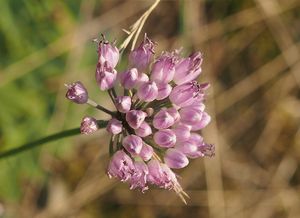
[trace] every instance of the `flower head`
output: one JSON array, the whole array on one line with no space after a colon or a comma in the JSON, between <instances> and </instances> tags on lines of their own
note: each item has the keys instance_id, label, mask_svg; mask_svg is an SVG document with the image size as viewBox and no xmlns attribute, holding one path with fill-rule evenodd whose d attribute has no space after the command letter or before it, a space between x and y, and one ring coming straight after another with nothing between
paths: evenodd
<instances>
[{"instance_id":1,"label":"flower head","mask_svg":"<svg viewBox=\"0 0 300 218\"><path fill-rule=\"evenodd\" d=\"M67 98L77 103L88 103L112 116L107 125L106 129L111 135L110 152L112 156L107 171L109 177L115 177L124 182L128 182L131 189L138 189L144 192L149 188L149 184L157 186L161 188L173 190L181 196L185 194L180 185L173 169L179 169L188 166L190 159L201 157L210 157L214 155L214 146L205 142L201 135L196 131L201 130L207 126L212 119L205 109L204 101L209 83L199 84L196 80L201 71L202 56L200 52L196 52L187 57L181 57L179 52L165 52L153 61L154 44L146 35L141 44L129 54L129 66L117 75L115 68L119 58L119 52L113 44L102 41L98 43L98 52L99 58L96 69L96 80L100 89L107 91L117 111L110 111L88 99L87 91L79 81L68 86ZM96 119L87 117L82 121L82 133L89 134L98 129Z\"/></svg>"}]
</instances>

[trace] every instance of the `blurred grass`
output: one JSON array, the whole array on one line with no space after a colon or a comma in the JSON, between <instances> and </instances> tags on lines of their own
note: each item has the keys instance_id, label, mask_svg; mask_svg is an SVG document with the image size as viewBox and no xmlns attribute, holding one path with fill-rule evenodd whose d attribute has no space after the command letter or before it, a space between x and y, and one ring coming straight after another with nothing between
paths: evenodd
<instances>
[{"instance_id":1,"label":"blurred grass","mask_svg":"<svg viewBox=\"0 0 300 218\"><path fill-rule=\"evenodd\" d=\"M153 190L143 195L134 191L129 191L127 186L107 179L105 172L108 151L105 133L101 132L91 137L80 136L70 140L62 140L0 162L0 218L3 206L6 217L219 217L299 217L300 193L299 105L300 47L300 3L295 0L231 0L227 1L207 0L161 1L146 23L144 31L158 43L157 51L170 50L184 46L186 55L193 50L201 50L205 57L201 81L210 81L213 85L207 102L209 111L215 119L204 134L208 142L216 143L217 155L214 159L192 161L189 167L179 172L183 185L191 196L188 206L183 206L173 193L159 190ZM65 101L63 84L76 80L84 81L94 99L111 107L106 95L100 93L94 81L94 71L96 58L95 47L91 40L103 32L111 39L117 39L119 44L124 36L120 29L126 28L136 20L152 1L120 1L76 0L60 1L13 0L0 2L0 151L6 150L60 130L78 126L83 115L94 115L104 120L105 116L83 106L73 105ZM119 70L123 70L126 61L122 61Z\"/></svg>"}]
</instances>

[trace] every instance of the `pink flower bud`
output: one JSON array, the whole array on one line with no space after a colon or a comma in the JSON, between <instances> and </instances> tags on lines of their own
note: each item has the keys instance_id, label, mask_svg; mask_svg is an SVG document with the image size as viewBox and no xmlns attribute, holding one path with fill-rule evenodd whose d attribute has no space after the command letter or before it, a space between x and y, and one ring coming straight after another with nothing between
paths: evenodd
<instances>
[{"instance_id":1,"label":"pink flower bud","mask_svg":"<svg viewBox=\"0 0 300 218\"><path fill-rule=\"evenodd\" d=\"M137 135L141 137L144 137L148 136L152 134L152 130L150 126L147 122L143 121L145 122L142 122L142 123L138 129L135 129L136 136Z\"/></svg>"},{"instance_id":2,"label":"pink flower bud","mask_svg":"<svg viewBox=\"0 0 300 218\"><path fill-rule=\"evenodd\" d=\"M122 142L123 147L131 154L134 155L138 155L140 152L142 148L143 144L143 142L141 138L135 135L129 135L125 137Z\"/></svg>"},{"instance_id":3,"label":"pink flower bud","mask_svg":"<svg viewBox=\"0 0 300 218\"><path fill-rule=\"evenodd\" d=\"M105 64L101 64L99 63L97 64L96 73L96 80L100 89L103 91L110 89L114 86L116 79L117 74L116 70L115 70L108 65L108 62L103 63Z\"/></svg>"},{"instance_id":4,"label":"pink flower bud","mask_svg":"<svg viewBox=\"0 0 300 218\"><path fill-rule=\"evenodd\" d=\"M88 99L88 93L86 89L82 83L78 81L69 85L66 85L68 89L66 94L66 98L78 104L83 104L87 103Z\"/></svg>"},{"instance_id":5,"label":"pink flower bud","mask_svg":"<svg viewBox=\"0 0 300 218\"><path fill-rule=\"evenodd\" d=\"M131 107L131 98L128 96L118 96L115 100L115 105L118 111L122 113L125 113L129 111Z\"/></svg>"},{"instance_id":6,"label":"pink flower bud","mask_svg":"<svg viewBox=\"0 0 300 218\"><path fill-rule=\"evenodd\" d=\"M147 181L151 184L157 185L158 187L170 190L175 189L181 188L180 185L177 180L175 173L165 164L161 163L157 160L152 160L150 161L149 161L147 165L148 165L149 175L148 173Z\"/></svg>"},{"instance_id":7,"label":"pink flower bud","mask_svg":"<svg viewBox=\"0 0 300 218\"><path fill-rule=\"evenodd\" d=\"M143 42L135 49L129 54L129 61L130 65L137 68L139 72L141 72L145 70L148 66L149 65L154 53L154 43L145 35Z\"/></svg>"},{"instance_id":8,"label":"pink flower bud","mask_svg":"<svg viewBox=\"0 0 300 218\"><path fill-rule=\"evenodd\" d=\"M200 122L195 123L197 124L192 125L192 131L196 131L200 130L204 128L209 124L211 120L211 116L209 115L205 112L203 112L202 115Z\"/></svg>"},{"instance_id":9,"label":"pink flower bud","mask_svg":"<svg viewBox=\"0 0 300 218\"><path fill-rule=\"evenodd\" d=\"M187 107L186 108L182 108L180 111L181 122L188 125L192 126L197 124L201 121L202 117L202 112L193 108Z\"/></svg>"},{"instance_id":10,"label":"pink flower bud","mask_svg":"<svg viewBox=\"0 0 300 218\"><path fill-rule=\"evenodd\" d=\"M176 58L170 54L168 53L164 53L159 57L157 61L153 64L151 74L151 80L152 80L158 83L166 83L170 82L173 78L175 71L175 66Z\"/></svg>"},{"instance_id":11,"label":"pink flower bud","mask_svg":"<svg viewBox=\"0 0 300 218\"><path fill-rule=\"evenodd\" d=\"M81 123L80 130L81 133L84 134L88 135L93 133L97 131L98 130L98 126L97 121L95 118L86 116L86 117L83 118Z\"/></svg>"},{"instance_id":12,"label":"pink flower bud","mask_svg":"<svg viewBox=\"0 0 300 218\"><path fill-rule=\"evenodd\" d=\"M154 116L153 121L153 126L157 129L165 129L173 125L174 123L174 118L168 113L166 109L162 109Z\"/></svg>"},{"instance_id":13,"label":"pink flower bud","mask_svg":"<svg viewBox=\"0 0 300 218\"><path fill-rule=\"evenodd\" d=\"M132 68L132 69L126 71L120 74L120 82L122 86L126 89L130 89L134 87L137 81L138 77L138 72L136 68Z\"/></svg>"},{"instance_id":14,"label":"pink flower bud","mask_svg":"<svg viewBox=\"0 0 300 218\"><path fill-rule=\"evenodd\" d=\"M176 139L177 143L188 139L190 136L191 126L181 123L179 123L174 127L172 129L176 136Z\"/></svg>"},{"instance_id":15,"label":"pink flower bud","mask_svg":"<svg viewBox=\"0 0 300 218\"><path fill-rule=\"evenodd\" d=\"M122 182L126 181L130 179L134 170L134 167L132 159L122 150L119 150L113 155L110 161L107 171L107 173L110 178L115 177L116 177L122 181Z\"/></svg>"},{"instance_id":16,"label":"pink flower bud","mask_svg":"<svg viewBox=\"0 0 300 218\"><path fill-rule=\"evenodd\" d=\"M106 130L110 133L111 133L115 135L121 133L122 131L123 125L122 127L122 122L114 118L112 118L108 123L107 128L106 126Z\"/></svg>"},{"instance_id":17,"label":"pink flower bud","mask_svg":"<svg viewBox=\"0 0 300 218\"><path fill-rule=\"evenodd\" d=\"M200 135L196 133L191 133L189 140L190 140L198 146L200 146L203 142L203 137Z\"/></svg>"},{"instance_id":18,"label":"pink flower bud","mask_svg":"<svg viewBox=\"0 0 300 218\"><path fill-rule=\"evenodd\" d=\"M202 84L198 84L197 81L193 81L180 85L179 85L174 88L173 89L169 97L171 102L179 107L185 107L190 105L194 102L196 98L203 98L204 96L204 91L206 88L206 83L205 86ZM204 87L205 89L202 88Z\"/></svg>"},{"instance_id":19,"label":"pink flower bud","mask_svg":"<svg viewBox=\"0 0 300 218\"><path fill-rule=\"evenodd\" d=\"M148 161L152 158L153 154L153 150L152 146L149 145L145 143L143 143L143 145L142 149L139 154L139 155L144 161Z\"/></svg>"},{"instance_id":20,"label":"pink flower bud","mask_svg":"<svg viewBox=\"0 0 300 218\"><path fill-rule=\"evenodd\" d=\"M146 102L150 102L156 99L156 98L158 94L158 88L155 82L151 81L141 84L139 88L138 89L137 94L138 98Z\"/></svg>"},{"instance_id":21,"label":"pink flower bud","mask_svg":"<svg viewBox=\"0 0 300 218\"><path fill-rule=\"evenodd\" d=\"M164 157L164 161L170 168L179 169L186 167L189 163L189 161L187 157L180 151L179 151L176 149L175 149L172 148L167 150Z\"/></svg>"},{"instance_id":22,"label":"pink flower bud","mask_svg":"<svg viewBox=\"0 0 300 218\"><path fill-rule=\"evenodd\" d=\"M170 94L172 90L172 86L170 84L166 83L167 84L162 83L161 84L157 84L158 90L158 94L156 98L158 100L162 100L168 97Z\"/></svg>"},{"instance_id":23,"label":"pink flower bud","mask_svg":"<svg viewBox=\"0 0 300 218\"><path fill-rule=\"evenodd\" d=\"M200 157L209 156L209 157L214 156L214 149L215 151L214 145L208 144L203 142L203 138L198 134L194 133L192 133L190 138L180 143L176 144L175 148L183 153L190 158L196 158Z\"/></svg>"},{"instance_id":24,"label":"pink flower bud","mask_svg":"<svg viewBox=\"0 0 300 218\"><path fill-rule=\"evenodd\" d=\"M98 62L102 65L106 62L108 63L108 66L112 67L110 68L115 68L118 62L119 58L119 52L118 48L114 45L105 40L101 40L98 44L98 58L99 58Z\"/></svg>"},{"instance_id":25,"label":"pink flower bud","mask_svg":"<svg viewBox=\"0 0 300 218\"><path fill-rule=\"evenodd\" d=\"M148 165L149 174L148 175L147 180L150 184L157 185L158 187L171 190L172 189L180 187L180 186L177 180L176 176L172 170L165 164L160 163L158 160L153 160L149 161L147 165Z\"/></svg>"},{"instance_id":26,"label":"pink flower bud","mask_svg":"<svg viewBox=\"0 0 300 218\"><path fill-rule=\"evenodd\" d=\"M154 134L154 139L155 143L162 147L169 148L174 146L176 142L176 136L174 132L172 130L168 129L162 129L164 130L160 130Z\"/></svg>"},{"instance_id":27,"label":"pink flower bud","mask_svg":"<svg viewBox=\"0 0 300 218\"><path fill-rule=\"evenodd\" d=\"M132 175L130 179L130 189L133 189L140 188L143 193L147 190L148 190L147 181L147 177L149 173L149 171L147 165L142 161L135 161L134 164L134 170Z\"/></svg>"},{"instance_id":28,"label":"pink flower bud","mask_svg":"<svg viewBox=\"0 0 300 218\"><path fill-rule=\"evenodd\" d=\"M191 137L187 139L176 144L175 148L185 154L187 157L192 158L197 158L201 156L202 154L198 149L199 146L202 145L203 142L198 142Z\"/></svg>"},{"instance_id":29,"label":"pink flower bud","mask_svg":"<svg viewBox=\"0 0 300 218\"><path fill-rule=\"evenodd\" d=\"M162 186L164 182L163 175L163 171L161 167L161 165L159 161L155 159L153 159L149 161L147 165L148 166L149 174L147 178L148 182L152 184L156 185L160 187Z\"/></svg>"},{"instance_id":30,"label":"pink flower bud","mask_svg":"<svg viewBox=\"0 0 300 218\"><path fill-rule=\"evenodd\" d=\"M198 52L191 54L188 58L184 58L179 61L180 62L176 64L175 69L174 82L178 85L180 85L191 81L195 79L201 72L202 54L199 52Z\"/></svg>"},{"instance_id":31,"label":"pink flower bud","mask_svg":"<svg viewBox=\"0 0 300 218\"><path fill-rule=\"evenodd\" d=\"M198 98L196 98L194 102L190 105L184 108L192 108L198 111L203 112L205 109L205 105L201 102L203 101L198 100Z\"/></svg>"},{"instance_id":32,"label":"pink flower bud","mask_svg":"<svg viewBox=\"0 0 300 218\"><path fill-rule=\"evenodd\" d=\"M173 108L168 108L167 111L174 119L175 124L176 123L180 121L180 115L178 111L174 108L172 107Z\"/></svg>"},{"instance_id":33,"label":"pink flower bud","mask_svg":"<svg viewBox=\"0 0 300 218\"><path fill-rule=\"evenodd\" d=\"M147 115L146 113L140 110L132 110L126 113L126 120L131 128L136 129L138 129L140 127Z\"/></svg>"},{"instance_id":34,"label":"pink flower bud","mask_svg":"<svg viewBox=\"0 0 300 218\"><path fill-rule=\"evenodd\" d=\"M141 85L149 81L149 78L147 74L143 73L139 73L138 78L136 82L136 86L137 88Z\"/></svg>"}]
</instances>

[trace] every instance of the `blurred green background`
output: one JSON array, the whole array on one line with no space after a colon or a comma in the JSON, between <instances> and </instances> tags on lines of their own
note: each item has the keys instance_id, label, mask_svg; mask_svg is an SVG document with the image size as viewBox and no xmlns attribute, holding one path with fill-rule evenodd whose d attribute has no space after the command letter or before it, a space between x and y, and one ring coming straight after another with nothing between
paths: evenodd
<instances>
[{"instance_id":1,"label":"blurred green background","mask_svg":"<svg viewBox=\"0 0 300 218\"><path fill-rule=\"evenodd\" d=\"M157 189L151 190L144 194L128 190L127 185L108 179L104 172L108 161L108 135L104 130L92 136L79 136L54 142L16 156L0 160L0 217L150 217L210 217L214 218L225 217L300 217L300 128L300 2L296 0L191 0L167 1L163 0L149 17L142 31L158 43L156 53L182 47L185 54L198 50L204 53L203 72L199 80L212 82L207 102L213 121L203 133L207 141L215 144L217 150L215 158L193 160L187 168L176 172L183 178L179 180L191 198L185 206L174 193ZM68 0L62 1L40 0L2 0L0 6L0 149L4 151L53 133L79 126L81 119L84 115L92 115L100 119L107 119L105 115L85 106L72 104L65 100L64 84L79 80L87 86L91 97L104 106L112 108L107 94L99 91L94 79L94 72L97 59L96 45L91 41L103 32L111 40L116 39L119 45L126 36L121 29L128 29L154 1L147 0L126 1L108 0ZM118 70L125 70L126 52Z\"/></svg>"}]
</instances>

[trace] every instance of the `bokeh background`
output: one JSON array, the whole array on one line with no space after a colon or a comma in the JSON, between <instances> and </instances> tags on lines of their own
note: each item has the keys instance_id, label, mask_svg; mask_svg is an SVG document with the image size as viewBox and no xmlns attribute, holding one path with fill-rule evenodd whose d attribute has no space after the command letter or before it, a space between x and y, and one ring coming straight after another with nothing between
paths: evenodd
<instances>
[{"instance_id":1,"label":"bokeh background","mask_svg":"<svg viewBox=\"0 0 300 218\"><path fill-rule=\"evenodd\" d=\"M105 171L108 161L108 145L109 135L103 130L92 136L77 136L51 143L18 155L0 160L0 217L24 218L63 217L121 217L158 218L179 217L201 217L218 218L229 217L248 218L282 217L295 218L300 217L300 65L300 0L189 0L167 1L163 0L149 17L142 32L146 32L157 44L157 53L182 47L185 54L198 50L202 51L205 57L200 81L209 81L212 85L207 100L208 110L214 119L203 133L207 141L216 144L216 157L193 160L187 168L176 172L180 175L182 185L191 198L185 206L173 192L154 189L143 194L137 191L130 191L126 185L107 178ZM94 72L97 59L96 45L91 41L102 33L119 44L127 36L121 29L128 29L154 1L147 0L126 1L108 0L68 0L62 1L42 0L2 0L0 7L0 152L56 132L78 126L83 115L92 115L100 119L107 119L105 115L85 106L72 104L64 98L65 91L64 84L79 80L86 85L92 98L107 107L112 108L108 95L99 91L94 79ZM126 57L117 69L124 70L126 66Z\"/></svg>"}]
</instances>

